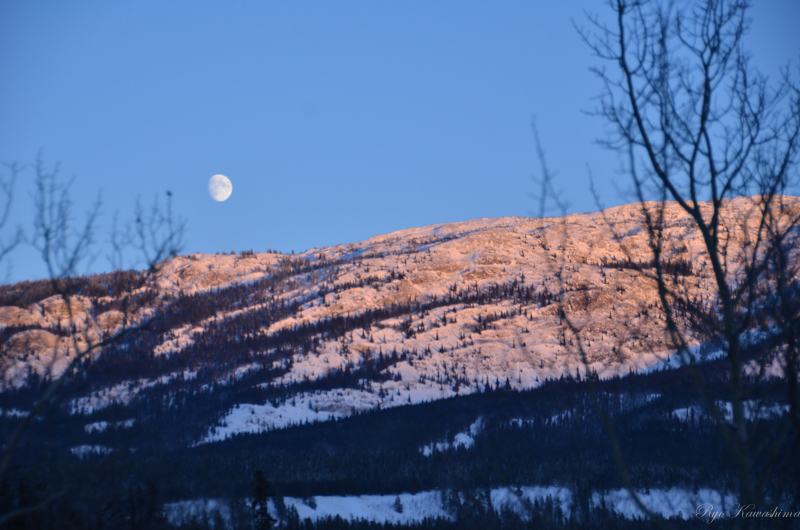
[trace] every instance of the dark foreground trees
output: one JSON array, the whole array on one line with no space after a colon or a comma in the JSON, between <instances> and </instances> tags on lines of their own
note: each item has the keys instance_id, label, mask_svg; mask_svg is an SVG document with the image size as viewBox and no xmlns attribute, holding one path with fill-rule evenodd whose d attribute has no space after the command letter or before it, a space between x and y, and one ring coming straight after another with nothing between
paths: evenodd
<instances>
[{"instance_id":1,"label":"dark foreground trees","mask_svg":"<svg viewBox=\"0 0 800 530\"><path fill-rule=\"evenodd\" d=\"M167 192L166 207L161 207L157 201L146 211L137 200L133 221L120 227L115 220L110 232L110 260L113 267L122 269L124 257L132 251L137 254L135 265L144 268L140 271L120 271L90 280L77 277L79 270L97 249L101 204L99 196L86 213L83 223L75 222L69 184L60 179L58 167L48 168L40 156L32 167L4 164L5 174L0 174L0 263L17 245L28 244L38 251L48 275L47 284L42 290L51 302L57 322L53 327L35 331L46 340L53 339L49 357L43 354L41 373L31 374L40 382L39 389L21 413L21 420L6 428L8 409L0 406L0 418L3 422L3 432L0 441L0 487L7 488L8 471L17 465L15 457L32 425L51 409L64 383L72 378L77 367L125 337L134 325L147 327L138 311L135 291L145 286L163 260L178 253L182 248L186 222L175 217L171 208L171 193ZM37 517L50 505L67 494L71 486L67 477L61 477L57 484L45 484L43 495L19 495L16 502L0 503L0 525L25 523L27 517ZM14 196L14 184L27 170L34 173L33 224L29 231L17 227L9 237L7 223ZM80 286L116 298L117 309L108 321L98 318L86 303L87 298L79 295ZM14 381L6 377L13 372L15 333L3 333L0 349L0 388L14 385ZM134 522L143 515L132 499L129 520ZM148 516L158 517L153 512L153 502L148 501ZM31 294L23 288L19 294L23 300ZM16 326L3 321L5 330Z\"/></svg>"},{"instance_id":2,"label":"dark foreground trees","mask_svg":"<svg viewBox=\"0 0 800 530\"><path fill-rule=\"evenodd\" d=\"M800 445L800 398L798 360L800 352L800 199L790 196L797 193L800 137L800 91L788 71L774 84L754 68L742 41L748 30L748 2L739 0L710 0L667 2L642 0L610 0L611 19L590 16L590 25L580 33L601 63L594 71L603 85L595 113L611 127L603 145L619 152L628 186L641 205L642 227L647 236L650 256L628 256L629 261L652 261L651 275L663 317L663 328L671 347L687 365L693 363L699 350L720 350L726 361L729 381L725 395L713 394L698 369L693 371L695 388L703 398L707 414L713 418L737 481L739 503L770 509L775 506L797 510L800 489L797 449ZM771 404L761 403L756 395L760 380L777 377L783 390L781 423L767 432L758 429L759 412ZM679 260L690 260L696 277L672 273L667 264ZM735 218L723 213L734 201L743 213ZM689 247L691 232L699 244ZM583 344L578 341L580 353L586 358ZM580 329L574 325L570 331L580 336ZM760 524L741 519L736 524Z\"/></svg>"}]
</instances>

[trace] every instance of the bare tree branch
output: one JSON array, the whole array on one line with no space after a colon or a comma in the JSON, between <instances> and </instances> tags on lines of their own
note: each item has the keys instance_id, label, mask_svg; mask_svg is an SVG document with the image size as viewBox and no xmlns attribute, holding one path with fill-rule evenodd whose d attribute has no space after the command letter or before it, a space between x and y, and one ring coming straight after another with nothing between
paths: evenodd
<instances>
[{"instance_id":1,"label":"bare tree branch","mask_svg":"<svg viewBox=\"0 0 800 530\"><path fill-rule=\"evenodd\" d=\"M35 419L41 416L47 407L51 405L62 385L72 377L74 370L84 362L147 324L136 319L133 306L123 302L124 315L116 331L104 330L102 338L95 337L95 330L101 328L91 315L76 307L76 300L67 288L67 280L76 275L79 267L90 257L92 248L97 244L96 227L101 208L100 195L86 213L84 222L76 227L70 194L71 181L64 183L59 176L59 168L47 169L40 156L35 164L34 233L31 243L39 252L48 272L51 289L63 303L66 314L66 325L71 331L63 354L70 360L63 369L57 370L56 365L60 358L59 342L53 347L52 358L46 377L52 378L20 423L11 433L0 456L0 482L4 479L16 452ZM165 210L155 201L148 211L143 210L137 200L134 220L127 224L125 230L118 230L115 219L110 237L113 258L122 256L127 247L143 256L145 270L131 292L145 285L156 272L161 261L180 252L185 232L185 221L174 217L169 193ZM58 491L35 505L21 508L0 515L0 524L44 508L65 493ZM2 190L12 196L13 184L2 184ZM10 166L14 179L19 171L18 166ZM129 293L120 295L127 300Z\"/></svg>"}]
</instances>

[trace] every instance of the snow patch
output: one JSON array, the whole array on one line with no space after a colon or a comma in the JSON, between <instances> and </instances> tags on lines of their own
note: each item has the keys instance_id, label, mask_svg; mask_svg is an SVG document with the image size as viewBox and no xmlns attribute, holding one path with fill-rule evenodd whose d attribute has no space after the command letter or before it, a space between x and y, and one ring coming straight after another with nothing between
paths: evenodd
<instances>
[{"instance_id":1,"label":"snow patch","mask_svg":"<svg viewBox=\"0 0 800 530\"><path fill-rule=\"evenodd\" d=\"M0 417L24 418L28 416L30 412L21 410L14 408L7 410L0 408Z\"/></svg>"},{"instance_id":2,"label":"snow patch","mask_svg":"<svg viewBox=\"0 0 800 530\"><path fill-rule=\"evenodd\" d=\"M101 421L88 424L84 426L85 431L90 434L97 432L103 432L110 426L117 429L122 428L131 428L135 423L135 419L129 419L110 423L106 421Z\"/></svg>"},{"instance_id":3,"label":"snow patch","mask_svg":"<svg viewBox=\"0 0 800 530\"><path fill-rule=\"evenodd\" d=\"M789 409L789 405L785 405L774 403L765 403L761 401L753 400L747 400L743 402L743 408L744 416L747 421L754 421L771 419L788 413ZM703 417L707 418L711 416L705 412L705 408L697 405L693 405L688 407L676 409L672 411L672 415L676 418L682 421L687 421L693 418L698 418ZM716 401L715 403L724 420L728 423L733 423L733 406L731 402L723 401Z\"/></svg>"},{"instance_id":4,"label":"snow patch","mask_svg":"<svg viewBox=\"0 0 800 530\"><path fill-rule=\"evenodd\" d=\"M162 376L154 380L146 379L141 379L137 381L128 381L93 392L89 396L73 399L70 403L70 410L72 415L89 415L95 412L106 408L114 404L128 405L141 391L154 386L167 384L171 381L180 378L187 380L195 379L198 372L186 370L182 372L176 372Z\"/></svg>"},{"instance_id":5,"label":"snow patch","mask_svg":"<svg viewBox=\"0 0 800 530\"><path fill-rule=\"evenodd\" d=\"M364 519L381 523L406 524L420 522L428 518L452 519L450 515L444 510L441 504L441 494L437 491L427 491L416 493L401 493L397 495L326 496L314 496L313 508L302 499L288 497L284 501L287 507L295 507L301 520L309 519L316 520L338 516L347 520L355 520ZM398 498L402 507L402 513L398 512L394 506Z\"/></svg>"},{"instance_id":6,"label":"snow patch","mask_svg":"<svg viewBox=\"0 0 800 530\"><path fill-rule=\"evenodd\" d=\"M683 488L665 489L637 490L635 492L644 507L651 512L666 518L677 517L685 520L694 519L700 506L707 505L712 505L725 512L735 505L737 498L731 494L722 494L717 491L709 489L699 489L696 493ZM628 519L641 518L646 516L627 489L616 489L602 494L595 492L592 496L592 506L597 507L603 504L613 511Z\"/></svg>"},{"instance_id":7,"label":"snow patch","mask_svg":"<svg viewBox=\"0 0 800 530\"><path fill-rule=\"evenodd\" d=\"M262 404L240 404L233 407L222 421L220 426L212 428L199 443L205 443L222 441L235 434L263 432L302 424L328 420L347 416L357 411L375 408L379 402L378 396L370 392L353 389L339 389L326 392L299 394L277 405L270 403Z\"/></svg>"},{"instance_id":8,"label":"snow patch","mask_svg":"<svg viewBox=\"0 0 800 530\"><path fill-rule=\"evenodd\" d=\"M474 437L478 435L481 431L483 422L482 418L479 418L471 424L467 431L458 433L454 437L452 442L440 442L428 444L422 447L419 451L426 457L430 456L435 452L441 452L462 447L468 449L474 445L475 441Z\"/></svg>"},{"instance_id":9,"label":"snow patch","mask_svg":"<svg viewBox=\"0 0 800 530\"><path fill-rule=\"evenodd\" d=\"M89 415L95 412L106 408L114 404L128 405L135 396L142 390L151 386L155 385L155 382L145 379L137 381L129 381L107 388L93 392L88 396L75 399L70 402L70 410L72 415Z\"/></svg>"},{"instance_id":10,"label":"snow patch","mask_svg":"<svg viewBox=\"0 0 800 530\"><path fill-rule=\"evenodd\" d=\"M232 528L231 521L231 508L228 502L220 499L203 499L201 500L191 500L168 503L164 503L164 514L167 520L170 525L177 526L190 523L193 519L211 521L218 516L224 523L226 528ZM215 528L215 530L223 530L221 529Z\"/></svg>"},{"instance_id":11,"label":"snow patch","mask_svg":"<svg viewBox=\"0 0 800 530\"><path fill-rule=\"evenodd\" d=\"M74 447L70 449L71 453L79 458L85 458L91 456L106 455L112 453L114 449L105 446L97 445L82 445Z\"/></svg>"}]
</instances>

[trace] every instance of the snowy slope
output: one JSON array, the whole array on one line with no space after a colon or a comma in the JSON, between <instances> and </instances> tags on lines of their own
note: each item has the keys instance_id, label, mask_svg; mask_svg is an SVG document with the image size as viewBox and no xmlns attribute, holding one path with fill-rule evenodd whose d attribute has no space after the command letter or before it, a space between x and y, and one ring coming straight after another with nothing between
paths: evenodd
<instances>
[{"instance_id":1,"label":"snowy slope","mask_svg":"<svg viewBox=\"0 0 800 530\"><path fill-rule=\"evenodd\" d=\"M295 347L288 358L275 359L276 351L265 351L228 371L217 384L233 384L263 365L286 368L267 385L290 388L395 355L377 374L365 375L357 387L297 391L288 398L272 402L238 403L212 423L198 443L218 441L237 433L255 432L345 416L361 410L390 407L472 393L491 385L520 389L538 386L544 379L593 370L601 377L649 369L669 361L654 284L647 271L607 265L628 260L645 263L649 256L641 206L636 204L594 213L544 219L518 218L482 219L399 231L351 244L311 250L298 255L262 254L179 256L166 261L147 287L160 293L153 303L130 316L130 325L144 325L159 314L158 302L193 295L214 297L217 292L275 278L265 296L167 331L152 352L156 356L174 356L207 340L207 332L227 320L259 314L269 308L295 305L296 310L263 327L247 330L251 337L274 337L301 326L393 308L410 307L339 334L316 335L313 348ZM24 308L0 306L0 327L22 329L3 344L1 370L5 384L22 385L29 373L57 375L90 344L121 329L123 321L120 311L99 312L100 300L77 296L66 312L59 299L46 299ZM687 285L700 298L711 296L709 266L701 251L703 242L676 204L666 205L667 259L692 263ZM126 403L155 386L172 384L175 372L152 378L131 379L72 399L73 414L86 414L114 403ZM751 199L732 200L725 212L733 241L751 222L745 215ZM586 345L588 367L576 356L575 338L564 332L564 322L555 300L562 300ZM185 367L183 381L199 368ZM75 327L69 338L63 330Z\"/></svg>"}]
</instances>

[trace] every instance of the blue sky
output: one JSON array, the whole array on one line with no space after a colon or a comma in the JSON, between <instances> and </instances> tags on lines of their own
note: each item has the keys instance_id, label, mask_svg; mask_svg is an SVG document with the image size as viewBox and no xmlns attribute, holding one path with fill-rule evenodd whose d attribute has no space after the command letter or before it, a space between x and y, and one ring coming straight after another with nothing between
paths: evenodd
<instances>
[{"instance_id":1,"label":"blue sky","mask_svg":"<svg viewBox=\"0 0 800 530\"><path fill-rule=\"evenodd\" d=\"M72 190L77 214L102 190L104 226L116 212L129 217L137 195L146 202L171 190L176 212L187 220L186 253L275 249L286 252L355 241L404 228L484 217L533 215L531 176L538 172L529 122L535 114L551 168L556 170L573 212L595 210L585 168L590 165L606 206L626 202L611 186L618 167L616 156L593 144L602 134L602 122L581 112L590 109L600 86L587 69L596 63L573 29L572 20L583 23L583 10L604 11L601 1L544 2L389 1L381 2L121 2L0 1L0 161L30 163L41 149L46 163L60 163L64 177L75 177ZM746 42L759 68L775 76L781 64L800 58L800 1L770 0L753 8L753 29ZM2 281L41 277L45 273L33 251L22 249L2 265ZM31 227L31 172L19 184L11 222ZM207 180L217 172L229 176L234 187L231 199L219 204L207 196ZM108 267L103 248L98 247L92 270Z\"/></svg>"}]
</instances>

